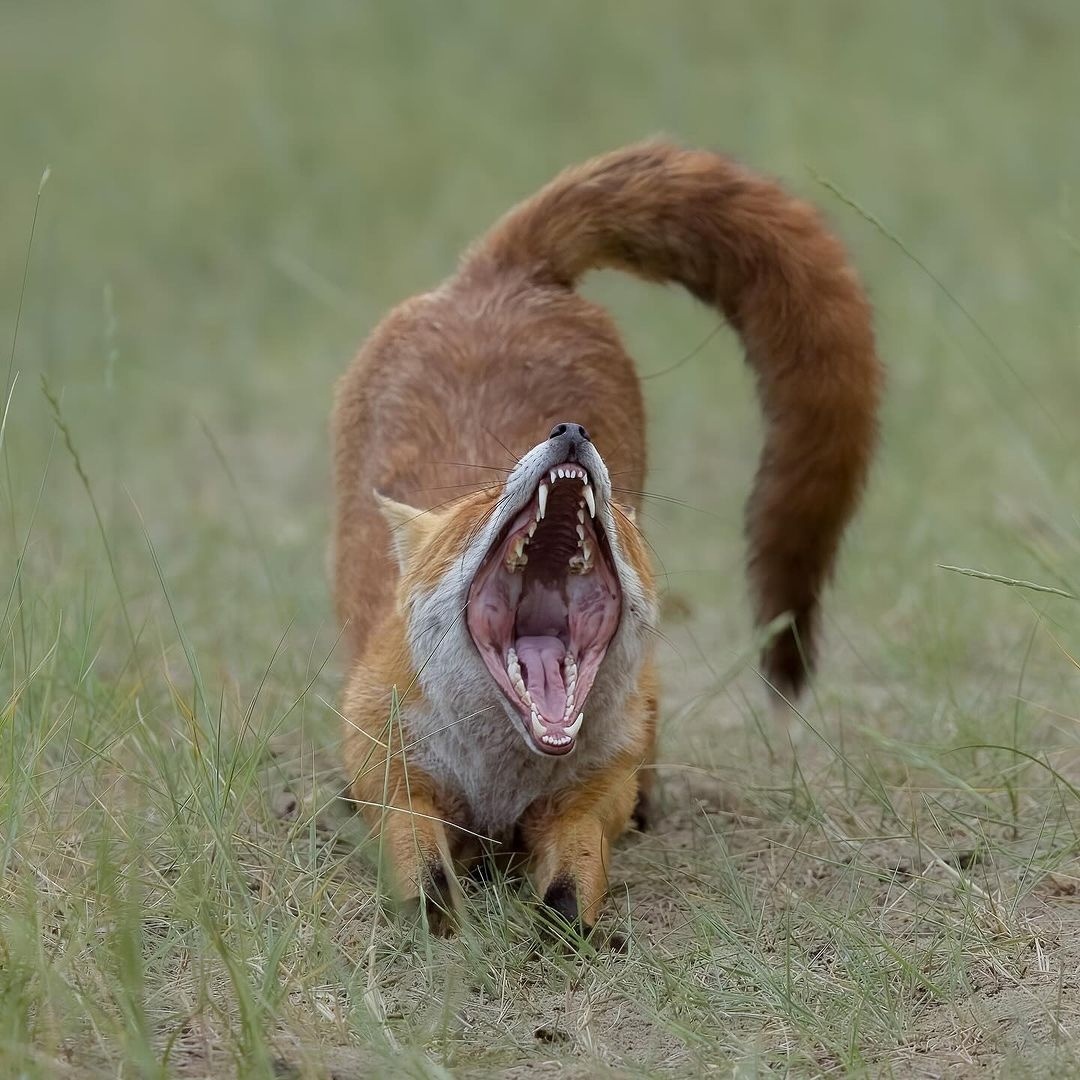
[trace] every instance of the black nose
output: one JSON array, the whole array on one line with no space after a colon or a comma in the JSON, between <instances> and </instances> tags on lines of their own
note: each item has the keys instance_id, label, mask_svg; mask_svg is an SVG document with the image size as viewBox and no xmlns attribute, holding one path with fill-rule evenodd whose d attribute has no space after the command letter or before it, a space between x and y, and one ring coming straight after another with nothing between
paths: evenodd
<instances>
[{"instance_id":1,"label":"black nose","mask_svg":"<svg viewBox=\"0 0 1080 1080\"><path fill-rule=\"evenodd\" d=\"M580 441L590 442L591 438L585 427L579 424L569 423L559 423L553 427L549 435L549 439L556 439L569 434L572 442Z\"/></svg>"},{"instance_id":2,"label":"black nose","mask_svg":"<svg viewBox=\"0 0 1080 1080\"><path fill-rule=\"evenodd\" d=\"M549 436L549 441L556 442L563 456L562 460L574 461L578 459L580 449L584 443L591 441L589 434L585 428L580 424L564 422L553 426Z\"/></svg>"}]
</instances>

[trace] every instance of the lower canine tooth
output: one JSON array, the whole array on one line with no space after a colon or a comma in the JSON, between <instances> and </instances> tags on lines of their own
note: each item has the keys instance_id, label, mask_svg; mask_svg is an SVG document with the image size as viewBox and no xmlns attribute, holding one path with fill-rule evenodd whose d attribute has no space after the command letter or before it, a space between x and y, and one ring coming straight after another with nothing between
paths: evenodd
<instances>
[{"instance_id":1,"label":"lower canine tooth","mask_svg":"<svg viewBox=\"0 0 1080 1080\"><path fill-rule=\"evenodd\" d=\"M565 735L571 738L575 737L581 728L583 721L583 712L580 712L573 724L564 729L565 731Z\"/></svg>"},{"instance_id":2,"label":"lower canine tooth","mask_svg":"<svg viewBox=\"0 0 1080 1080\"><path fill-rule=\"evenodd\" d=\"M534 706L531 715L531 725L532 731L536 738L543 740L547 732L544 725L540 722L537 711Z\"/></svg>"},{"instance_id":3,"label":"lower canine tooth","mask_svg":"<svg viewBox=\"0 0 1080 1080\"><path fill-rule=\"evenodd\" d=\"M511 572L515 572L525 566L528 561L528 556L523 552L527 541L525 537L518 537L513 544L507 555L505 562L507 569Z\"/></svg>"}]
</instances>

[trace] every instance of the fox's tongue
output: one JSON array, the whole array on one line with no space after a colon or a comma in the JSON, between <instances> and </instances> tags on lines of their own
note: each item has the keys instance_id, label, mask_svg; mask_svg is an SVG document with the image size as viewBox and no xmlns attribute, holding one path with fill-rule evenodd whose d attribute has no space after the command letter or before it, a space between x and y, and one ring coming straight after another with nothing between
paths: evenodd
<instances>
[{"instance_id":1,"label":"fox's tongue","mask_svg":"<svg viewBox=\"0 0 1080 1080\"><path fill-rule=\"evenodd\" d=\"M562 665L566 650L560 638L552 636L524 636L517 639L515 648L528 691L542 718L549 725L562 723L564 715L567 697Z\"/></svg>"}]
</instances>

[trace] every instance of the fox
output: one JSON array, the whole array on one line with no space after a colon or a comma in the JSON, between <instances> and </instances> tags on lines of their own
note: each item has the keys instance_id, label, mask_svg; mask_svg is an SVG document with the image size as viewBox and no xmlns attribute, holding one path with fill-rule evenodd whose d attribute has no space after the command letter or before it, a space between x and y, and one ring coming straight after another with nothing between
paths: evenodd
<instances>
[{"instance_id":1,"label":"fox","mask_svg":"<svg viewBox=\"0 0 1080 1080\"><path fill-rule=\"evenodd\" d=\"M795 698L817 660L821 595L833 573L841 539L864 489L877 441L884 372L876 350L870 302L843 246L813 206L726 155L654 138L570 167L511 210L464 254L455 273L434 289L401 303L378 323L337 385L331 422L336 500L331 572L348 665L340 707L348 791L377 841L394 899L442 932L451 932L461 905L461 873L494 845L520 853L541 911L585 935L594 929L606 899L612 845L634 822L648 823L659 710L657 672L658 587L649 547L638 523L646 472L645 407L639 378L609 313L575 290L587 271L612 267L656 283L677 283L720 314L741 338L764 418L763 446L745 513L749 588L756 625L775 629L762 649L760 676L775 694Z\"/></svg>"}]
</instances>

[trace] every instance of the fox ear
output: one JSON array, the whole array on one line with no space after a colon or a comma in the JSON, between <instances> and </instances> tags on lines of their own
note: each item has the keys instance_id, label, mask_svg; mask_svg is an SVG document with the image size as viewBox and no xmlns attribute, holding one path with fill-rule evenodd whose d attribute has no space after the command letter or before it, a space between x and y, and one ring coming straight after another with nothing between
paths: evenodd
<instances>
[{"instance_id":1,"label":"fox ear","mask_svg":"<svg viewBox=\"0 0 1080 1080\"><path fill-rule=\"evenodd\" d=\"M421 545L429 534L431 525L430 515L424 511L403 503L398 502L373 489L373 494L377 505L389 527L391 544L401 570L405 570L409 564L410 558Z\"/></svg>"}]
</instances>

